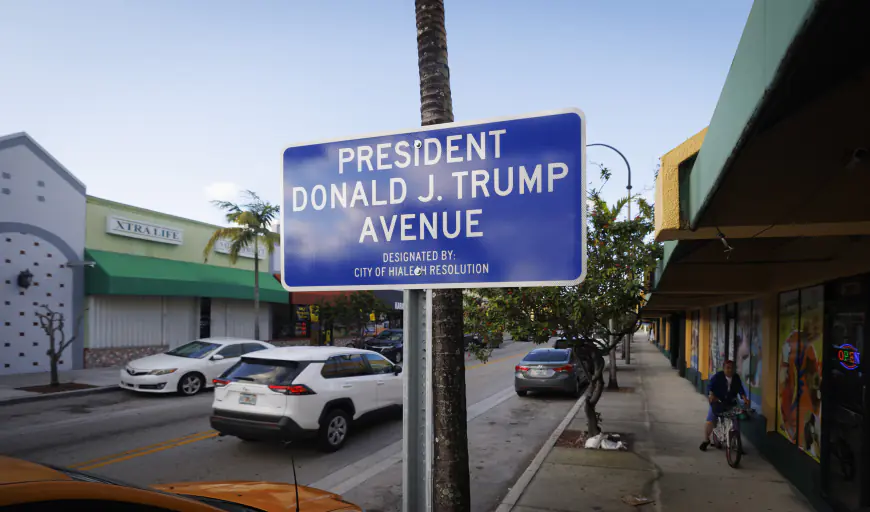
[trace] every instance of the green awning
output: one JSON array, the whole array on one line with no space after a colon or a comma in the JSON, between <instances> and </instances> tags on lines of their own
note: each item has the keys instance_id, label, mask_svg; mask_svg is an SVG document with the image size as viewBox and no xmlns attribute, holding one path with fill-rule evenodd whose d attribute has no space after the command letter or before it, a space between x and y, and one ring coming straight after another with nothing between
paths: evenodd
<instances>
[{"instance_id":1,"label":"green awning","mask_svg":"<svg viewBox=\"0 0 870 512\"><path fill-rule=\"evenodd\" d=\"M85 250L86 259L97 263L93 268L86 268L86 293L93 295L130 295L204 297L253 300L254 288L254 271L148 257L94 250ZM269 272L260 272L260 301L276 303L288 303L288 294Z\"/></svg>"}]
</instances>

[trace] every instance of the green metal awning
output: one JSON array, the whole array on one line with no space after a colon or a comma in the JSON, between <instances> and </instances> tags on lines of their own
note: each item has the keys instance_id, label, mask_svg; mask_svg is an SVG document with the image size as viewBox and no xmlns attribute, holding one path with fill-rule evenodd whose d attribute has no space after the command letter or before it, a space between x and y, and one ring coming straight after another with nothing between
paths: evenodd
<instances>
[{"instance_id":1,"label":"green metal awning","mask_svg":"<svg viewBox=\"0 0 870 512\"><path fill-rule=\"evenodd\" d=\"M254 290L254 271L156 258L94 250L85 250L86 259L97 263L93 268L86 268L86 293L93 295L131 295L205 297L253 300ZM288 303L289 293L267 272L260 272L260 301L276 303Z\"/></svg>"}]
</instances>

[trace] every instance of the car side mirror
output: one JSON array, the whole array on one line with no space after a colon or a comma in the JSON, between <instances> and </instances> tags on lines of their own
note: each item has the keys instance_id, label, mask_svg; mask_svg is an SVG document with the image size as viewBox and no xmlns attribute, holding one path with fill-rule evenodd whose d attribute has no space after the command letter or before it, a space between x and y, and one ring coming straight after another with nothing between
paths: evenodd
<instances>
[{"instance_id":1,"label":"car side mirror","mask_svg":"<svg viewBox=\"0 0 870 512\"><path fill-rule=\"evenodd\" d=\"M214 354L210 359L213 361L220 361L224 359L225 359L223 355L218 354Z\"/></svg>"},{"instance_id":2,"label":"car side mirror","mask_svg":"<svg viewBox=\"0 0 870 512\"><path fill-rule=\"evenodd\" d=\"M403 370L402 366L397 364L393 366L393 371L395 375L399 375L402 371Z\"/></svg>"}]
</instances>

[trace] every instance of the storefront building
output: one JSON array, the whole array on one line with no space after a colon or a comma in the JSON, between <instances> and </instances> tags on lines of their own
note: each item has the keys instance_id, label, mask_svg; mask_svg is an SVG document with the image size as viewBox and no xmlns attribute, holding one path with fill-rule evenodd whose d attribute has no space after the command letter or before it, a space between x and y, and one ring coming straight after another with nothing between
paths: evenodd
<instances>
[{"instance_id":1,"label":"storefront building","mask_svg":"<svg viewBox=\"0 0 870 512\"><path fill-rule=\"evenodd\" d=\"M197 338L224 336L254 338L255 313L253 300L254 284L254 255L252 250L244 251L235 265L230 263L226 244L219 244L204 262L203 249L217 226L88 196L85 257L96 264L86 270L87 309L85 363L86 367L115 366L134 358L159 352ZM268 253L261 247L260 304L259 322L261 340L272 340L273 308L287 308L289 294L271 277Z\"/></svg>"},{"instance_id":2,"label":"storefront building","mask_svg":"<svg viewBox=\"0 0 870 512\"><path fill-rule=\"evenodd\" d=\"M734 360L759 417L742 425L743 434L820 510L855 511L870 509L870 404L866 394L869 379L863 357L870 327L870 211L865 196L870 187L870 139L863 118L870 114L870 59L857 49L866 47L868 37L859 20L868 19L870 4L826 1L773 2L755 1L709 127L663 156L656 184L656 239L666 245L643 314L658 327L656 341L679 373L705 394L707 382L726 360Z\"/></svg>"},{"instance_id":3,"label":"storefront building","mask_svg":"<svg viewBox=\"0 0 870 512\"><path fill-rule=\"evenodd\" d=\"M82 315L85 301L83 266L86 187L34 140L24 132L0 138L0 275L0 375L49 371L47 335L40 326L36 313L45 311L43 305L64 316L68 326L65 334L69 337L79 334L58 363L61 370L82 368L83 332L73 333L76 318Z\"/></svg>"}]
</instances>

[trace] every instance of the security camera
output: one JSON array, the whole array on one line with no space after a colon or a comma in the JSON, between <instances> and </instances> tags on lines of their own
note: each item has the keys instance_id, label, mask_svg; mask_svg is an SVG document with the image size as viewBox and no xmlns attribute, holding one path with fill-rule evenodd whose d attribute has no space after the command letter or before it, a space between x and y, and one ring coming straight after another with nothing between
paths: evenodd
<instances>
[{"instance_id":1,"label":"security camera","mask_svg":"<svg viewBox=\"0 0 870 512\"><path fill-rule=\"evenodd\" d=\"M870 151L866 148L856 148L852 153L850 160L845 167L846 169L851 170L857 168L858 166L866 164L870 155Z\"/></svg>"}]
</instances>

